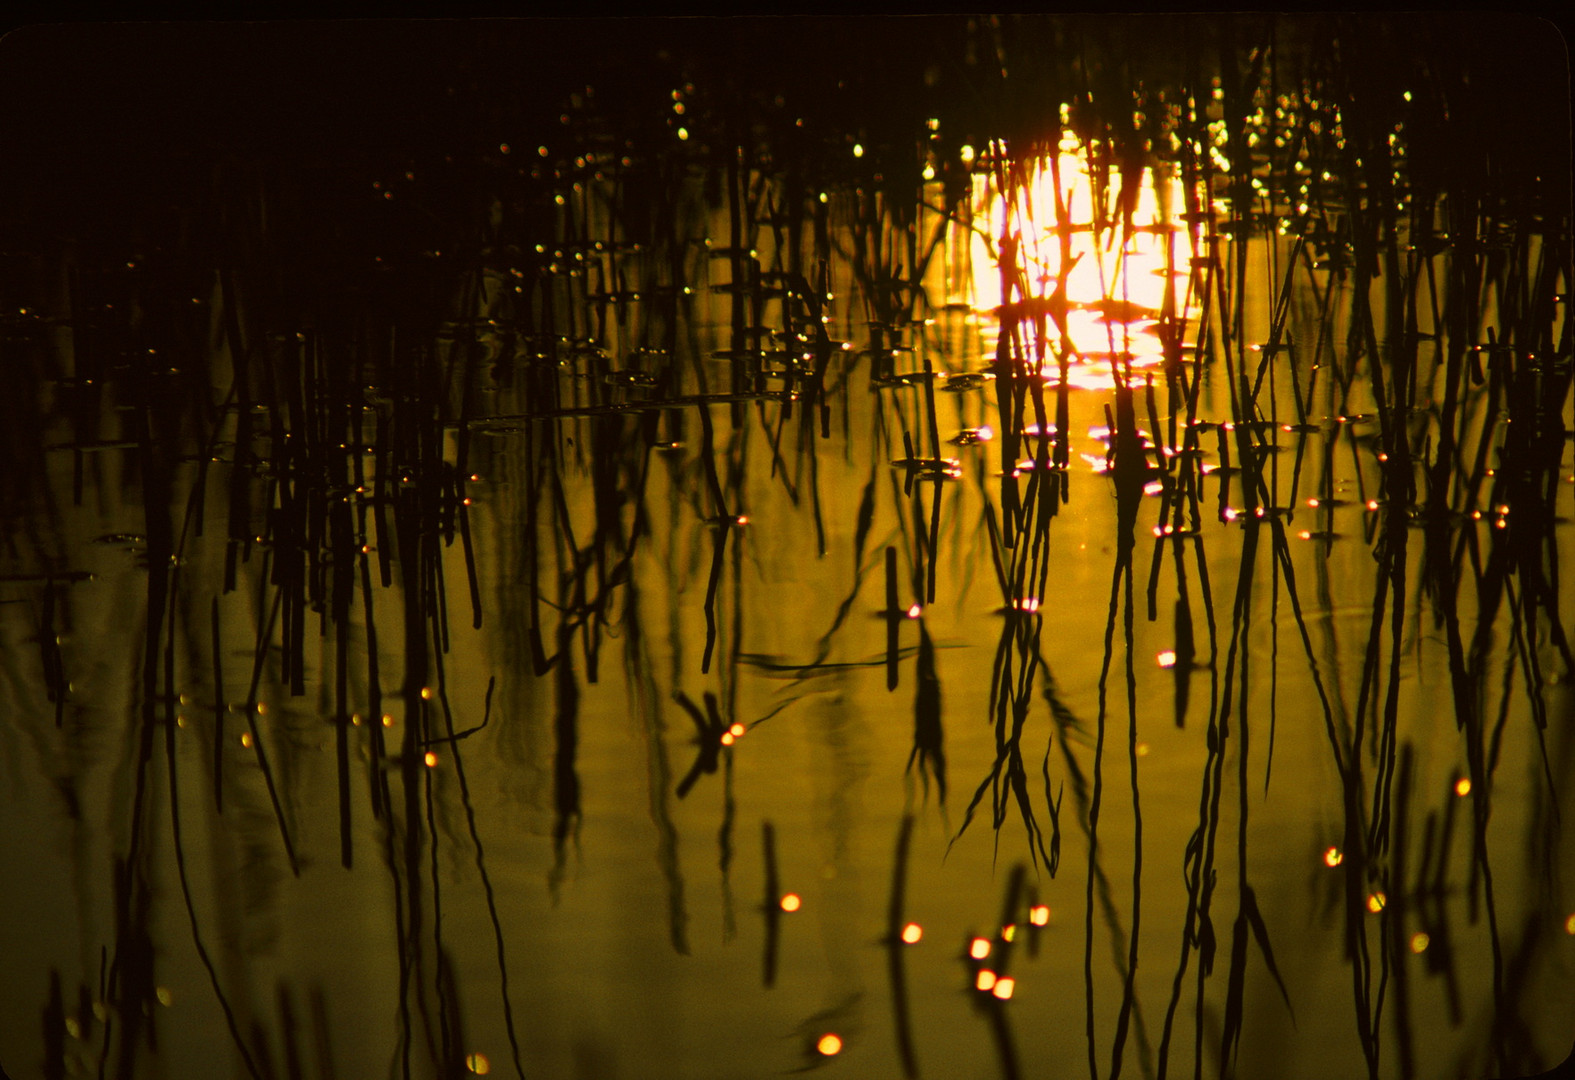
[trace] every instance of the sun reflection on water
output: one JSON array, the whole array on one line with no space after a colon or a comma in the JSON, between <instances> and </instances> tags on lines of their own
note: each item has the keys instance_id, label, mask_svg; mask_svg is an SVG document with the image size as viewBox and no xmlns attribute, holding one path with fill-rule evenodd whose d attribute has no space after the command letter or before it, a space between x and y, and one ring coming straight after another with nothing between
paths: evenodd
<instances>
[{"instance_id":1,"label":"sun reflection on water","mask_svg":"<svg viewBox=\"0 0 1575 1080\"><path fill-rule=\"evenodd\" d=\"M1029 167L1010 197L1002 193L998 176L985 168L974 170L970 275L960 283L971 295L948 295L948 303L969 305L981 315L980 344L995 340L995 323L1008 311L1024 319L1052 318L1045 331L1055 347L1063 328L1074 349L1066 376L1072 388L1103 389L1112 386L1112 363L1129 365L1134 372L1158 370L1164 358L1161 321L1166 310L1195 317L1184 269L1196 253L1169 208L1183 204L1181 180L1160 166L1118 172L1111 164L1104 184L1094 184L1090 160L1108 148L1097 145L1085 147L1067 130L1053 162L1047 158ZM1004 244L1012 244L1022 295L1003 296L1001 266ZM1061 377L1058 363L1046 353L1038 373L1053 386ZM1135 195L1125 189L1130 183L1138 186Z\"/></svg>"}]
</instances>

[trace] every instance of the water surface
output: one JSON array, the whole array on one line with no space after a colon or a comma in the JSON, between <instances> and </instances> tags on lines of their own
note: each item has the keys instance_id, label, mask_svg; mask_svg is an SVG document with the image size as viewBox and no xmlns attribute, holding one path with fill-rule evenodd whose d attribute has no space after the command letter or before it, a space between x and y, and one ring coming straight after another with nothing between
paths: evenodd
<instances>
[{"instance_id":1,"label":"water surface","mask_svg":"<svg viewBox=\"0 0 1575 1080\"><path fill-rule=\"evenodd\" d=\"M865 1076L1515 1076L1564 1059L1575 904L1569 897L1570 661L1561 570L1571 554L1568 142L1517 138L1567 88L1520 84L1507 58L1542 31L1529 21L971 19L879 21L569 24L378 24L360 59L285 94L261 51L331 52L340 29L114 31L216 88L204 102L121 60L147 98L104 105L151 125L118 179L81 197L93 140L14 120L5 138L42 152L32 182L12 181L6 229L6 539L0 564L5 812L0 1058L13 1075L740 1077L826 1067ZM14 50L13 83L64 49L44 32ZM114 35L84 31L76 51L116 71ZM343 127L363 92L381 102L363 131ZM63 123L87 84L61 77Z\"/></svg>"}]
</instances>

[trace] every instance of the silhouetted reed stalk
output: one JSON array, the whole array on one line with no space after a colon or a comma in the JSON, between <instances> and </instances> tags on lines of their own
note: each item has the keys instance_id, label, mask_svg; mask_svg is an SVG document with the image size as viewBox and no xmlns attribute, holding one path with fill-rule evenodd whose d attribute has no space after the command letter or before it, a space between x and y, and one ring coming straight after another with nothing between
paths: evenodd
<instances>
[{"instance_id":1,"label":"silhouetted reed stalk","mask_svg":"<svg viewBox=\"0 0 1575 1080\"><path fill-rule=\"evenodd\" d=\"M144 871L141 858L144 838L148 775L157 718L160 638L168 604L168 574L174 545L168 514L168 468L150 430L151 402L143 401L137 415L144 494L144 519L149 551L148 587L138 706L137 734L129 849L124 861L117 865L115 912L116 944L108 972L105 1002L132 1002L133 991L147 992L148 987L135 985L151 978L151 971L138 971L136 937L143 932L143 913L135 911L139 883ZM128 1074L140 1021L140 1008L132 1007L123 1012L126 1030L121 1039L118 1074ZM105 1076L113 1029L113 1014L106 1014L98 1072L100 1080Z\"/></svg>"},{"instance_id":2,"label":"silhouetted reed stalk","mask_svg":"<svg viewBox=\"0 0 1575 1080\"><path fill-rule=\"evenodd\" d=\"M779 901L781 895L776 856L774 827L769 820L762 823L764 870L764 895L762 907L765 922L764 949L762 975L764 987L771 988L775 983L779 944L781 909Z\"/></svg>"},{"instance_id":3,"label":"silhouetted reed stalk","mask_svg":"<svg viewBox=\"0 0 1575 1080\"><path fill-rule=\"evenodd\" d=\"M639 607L639 592L631 588L626 601L627 622L625 668L634 708L644 726L648 757L646 773L648 809L658 834L657 860L662 872L666 890L669 940L679 955L689 955L684 879L678 856L679 835L669 805L672 772L668 757L659 694L646 645Z\"/></svg>"},{"instance_id":4,"label":"silhouetted reed stalk","mask_svg":"<svg viewBox=\"0 0 1575 1080\"><path fill-rule=\"evenodd\" d=\"M888 970L892 995L895 1036L904 1076L915 1079L919 1074L917 1059L913 1045L903 949L907 946L903 936L905 924L904 910L907 881L907 867L914 817L909 813L903 817L899 828L893 866L893 874L887 912L886 934L884 940L888 957Z\"/></svg>"},{"instance_id":5,"label":"silhouetted reed stalk","mask_svg":"<svg viewBox=\"0 0 1575 1080\"><path fill-rule=\"evenodd\" d=\"M242 1037L235 1012L223 988L201 934L188 876L181 826L181 808L177 774L176 732L178 727L175 709L179 696L174 676L174 639L176 628L173 604L167 619L168 635L164 651L165 665L164 714L166 768L168 772L169 806L174 854L179 881L194 945L225 1018L227 1028L249 1074L256 1080L262 1076ZM170 570L171 593L176 592L179 580L178 567Z\"/></svg>"}]
</instances>

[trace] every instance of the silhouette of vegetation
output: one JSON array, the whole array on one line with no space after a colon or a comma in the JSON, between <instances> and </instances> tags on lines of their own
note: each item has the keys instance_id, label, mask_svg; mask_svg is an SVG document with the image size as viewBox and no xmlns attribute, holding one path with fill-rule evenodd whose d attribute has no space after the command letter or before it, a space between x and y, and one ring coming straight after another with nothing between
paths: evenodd
<instances>
[{"instance_id":1,"label":"silhouette of vegetation","mask_svg":"<svg viewBox=\"0 0 1575 1080\"><path fill-rule=\"evenodd\" d=\"M963 967L1001 1076L1034 1074L1044 1031L1009 1023L1017 968L1058 963L1071 992L1078 934L1088 1075L1249 1074L1276 1035L1334 1007L1312 954L1332 940L1351 983L1350 1051L1372 1079L1545 1069L1563 921L1570 655L1559 558L1569 539L1572 352L1567 66L1543 24L1522 17L1160 16L50 26L8 38L0 92L17 105L1 121L0 238L0 513L8 787L71 843L78 942L99 970L19 972L8 995L43 1019L12 1069L133 1078L186 1052L165 980L175 904L240 1073L355 1075L345 1044L375 1041L400 1077L483 1073L482 1030L521 1078L563 1061L537 976L582 959L521 951L520 878L573 909L578 881L648 845L665 944L706 982L697 912L718 912L723 947L738 937L734 827L761 821L761 990L788 1000L810 1069L859 1042L865 999L842 967L811 1004L796 911L812 857L830 896L865 831L896 844L882 924L895 1041L858 1067L920 1076L941 1007L931 967L910 960L933 813L942 870L964 862L987 817L993 863L1016 843L998 925L972 939ZM315 883L336 872L362 897L389 950L390 1012L339 1034L354 1009L245 940L249 917L283 910L275 879ZM873 756L901 772L908 805L884 810L855 791ZM714 822L718 896L694 888L684 840ZM464 931L473 905L492 933L485 989ZM672 1072L787 1067L764 1045L752 1063L671 1061ZM914 702L894 753L885 736L904 679ZM966 924L959 901L927 917L931 941ZM621 798L650 820L638 842L608 805ZM613 728L629 738L613 780L604 741ZM973 790L954 829L946 795L959 781ZM627 715L609 717L604 681L624 686Z\"/></svg>"}]
</instances>

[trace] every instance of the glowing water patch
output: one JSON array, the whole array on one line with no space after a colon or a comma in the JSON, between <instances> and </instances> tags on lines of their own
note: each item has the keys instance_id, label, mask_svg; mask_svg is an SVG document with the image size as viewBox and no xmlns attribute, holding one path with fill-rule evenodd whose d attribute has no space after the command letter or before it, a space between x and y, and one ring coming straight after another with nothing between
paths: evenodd
<instances>
[{"instance_id":1,"label":"glowing water patch","mask_svg":"<svg viewBox=\"0 0 1575 1080\"><path fill-rule=\"evenodd\" d=\"M1032 164L1009 198L1001 192L995 174L980 168L973 177L973 228L970 251L972 296L948 296L948 302L969 304L980 314L1013 314L1029 327L1043 320L1050 346L1039 373L1054 385L1062 375L1056 357L1063 327L1075 350L1065 374L1070 386L1106 390L1112 385L1112 364L1130 365L1134 373L1157 369L1164 358L1158 324L1169 293L1173 311L1195 317L1197 306L1188 304L1185 268L1195 253L1183 226L1171 217L1171 208L1184 205L1181 180L1146 167L1129 181L1112 167L1097 205L1086 153L1068 133L1052 166L1048 159ZM1020 289L1011 293L1012 306L1003 310L1001 263L1003 236L1014 239ZM1025 353L1033 355L1031 331L1024 336ZM1135 198L1123 189L1126 182L1138 183ZM982 326L982 336L993 339L994 327ZM1124 229L1128 208L1132 230ZM1064 272L1064 292L1057 288Z\"/></svg>"}]
</instances>

